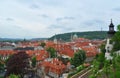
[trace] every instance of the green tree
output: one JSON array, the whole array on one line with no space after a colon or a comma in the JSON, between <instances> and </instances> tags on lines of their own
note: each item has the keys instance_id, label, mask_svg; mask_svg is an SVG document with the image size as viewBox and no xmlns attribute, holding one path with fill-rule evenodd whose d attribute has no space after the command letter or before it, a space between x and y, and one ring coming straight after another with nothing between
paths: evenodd
<instances>
[{"instance_id":1,"label":"green tree","mask_svg":"<svg viewBox=\"0 0 120 78\"><path fill-rule=\"evenodd\" d=\"M116 59L117 55L115 54L113 54L112 65L111 65L113 69L113 78L116 78L116 73L115 75L116 71Z\"/></svg>"},{"instance_id":2,"label":"green tree","mask_svg":"<svg viewBox=\"0 0 120 78\"><path fill-rule=\"evenodd\" d=\"M47 47L47 51L49 54L50 59L51 58L55 58L57 55L56 51L53 47L49 47L48 49Z\"/></svg>"},{"instance_id":3,"label":"green tree","mask_svg":"<svg viewBox=\"0 0 120 78\"><path fill-rule=\"evenodd\" d=\"M36 65L36 57L33 57L32 60L32 66L35 67Z\"/></svg>"},{"instance_id":4,"label":"green tree","mask_svg":"<svg viewBox=\"0 0 120 78\"><path fill-rule=\"evenodd\" d=\"M101 64L101 62L102 60L95 59L93 63L92 73L91 78L93 77L94 78L94 77L97 78L120 78L120 56L115 54L114 52L113 59L111 60L107 60L105 59L102 64L104 65L100 68L102 69L99 69L99 68ZM104 56L100 57L101 58ZM101 55L100 54L100 56L101 56Z\"/></svg>"},{"instance_id":5,"label":"green tree","mask_svg":"<svg viewBox=\"0 0 120 78\"><path fill-rule=\"evenodd\" d=\"M104 53L106 52L105 45L106 44L102 44L100 47L101 52Z\"/></svg>"},{"instance_id":6,"label":"green tree","mask_svg":"<svg viewBox=\"0 0 120 78\"><path fill-rule=\"evenodd\" d=\"M112 52L120 50L120 25L117 26L117 31L113 37L112 39L114 43Z\"/></svg>"},{"instance_id":7,"label":"green tree","mask_svg":"<svg viewBox=\"0 0 120 78\"><path fill-rule=\"evenodd\" d=\"M0 71L1 73L4 69L4 60L3 62L0 56Z\"/></svg>"},{"instance_id":8,"label":"green tree","mask_svg":"<svg viewBox=\"0 0 120 78\"><path fill-rule=\"evenodd\" d=\"M104 73L106 76L106 78L110 78L110 74L109 76L111 70L110 69L110 60L105 60L103 69L102 69Z\"/></svg>"},{"instance_id":9,"label":"green tree","mask_svg":"<svg viewBox=\"0 0 120 78\"><path fill-rule=\"evenodd\" d=\"M39 45L42 46L44 48L46 45L47 44L43 42Z\"/></svg>"},{"instance_id":10,"label":"green tree","mask_svg":"<svg viewBox=\"0 0 120 78\"><path fill-rule=\"evenodd\" d=\"M7 78L20 78L20 76L12 74Z\"/></svg>"},{"instance_id":11,"label":"green tree","mask_svg":"<svg viewBox=\"0 0 120 78\"><path fill-rule=\"evenodd\" d=\"M93 62L92 75L91 74L90 78L96 78L97 77L97 73L99 69L99 62L95 59Z\"/></svg>"},{"instance_id":12,"label":"green tree","mask_svg":"<svg viewBox=\"0 0 120 78\"><path fill-rule=\"evenodd\" d=\"M101 52L98 56L97 60L99 63L99 69L101 69L104 65L105 58L105 54Z\"/></svg>"},{"instance_id":13,"label":"green tree","mask_svg":"<svg viewBox=\"0 0 120 78\"><path fill-rule=\"evenodd\" d=\"M71 58L70 63L76 67L84 63L84 62L86 58L86 56L85 51L81 50L79 50L79 51L75 53L73 58Z\"/></svg>"},{"instance_id":14,"label":"green tree","mask_svg":"<svg viewBox=\"0 0 120 78\"><path fill-rule=\"evenodd\" d=\"M97 78L98 77L103 78L102 75L104 72L99 72L101 70L102 71L102 69L104 66L105 61L104 63L105 59L105 55L104 52L102 52L99 54L98 55L96 58L95 60L94 58L92 70L92 74L91 74L90 78Z\"/></svg>"},{"instance_id":15,"label":"green tree","mask_svg":"<svg viewBox=\"0 0 120 78\"><path fill-rule=\"evenodd\" d=\"M118 56L116 56L115 59L115 66L114 69L115 67L114 74L115 76L113 77L120 78L120 55Z\"/></svg>"}]
</instances>

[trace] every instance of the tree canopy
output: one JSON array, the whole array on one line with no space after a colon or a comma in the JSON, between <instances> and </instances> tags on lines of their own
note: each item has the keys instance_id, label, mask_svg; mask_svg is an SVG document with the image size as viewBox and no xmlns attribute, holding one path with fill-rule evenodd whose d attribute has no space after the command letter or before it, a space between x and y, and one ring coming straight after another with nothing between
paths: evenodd
<instances>
[{"instance_id":1,"label":"tree canopy","mask_svg":"<svg viewBox=\"0 0 120 78\"><path fill-rule=\"evenodd\" d=\"M50 40L54 40L55 36L57 39L62 39L64 41L70 41L71 40L71 36L75 34L77 34L78 37L81 37L89 39L105 39L107 35L107 31L90 31L86 32L73 32L60 34L55 35L48 39Z\"/></svg>"},{"instance_id":2,"label":"tree canopy","mask_svg":"<svg viewBox=\"0 0 120 78\"><path fill-rule=\"evenodd\" d=\"M114 41L113 50L111 51L116 51L120 50L120 25L117 26L117 31L114 36L113 35L112 41Z\"/></svg>"},{"instance_id":3,"label":"tree canopy","mask_svg":"<svg viewBox=\"0 0 120 78\"><path fill-rule=\"evenodd\" d=\"M30 68L29 59L28 61L29 57L25 52L18 52L20 53L13 54L9 59L6 65L7 66L7 70L5 74L5 78L11 74L20 75L21 77L22 78L23 78L24 74L26 74L28 71L29 66Z\"/></svg>"},{"instance_id":4,"label":"tree canopy","mask_svg":"<svg viewBox=\"0 0 120 78\"><path fill-rule=\"evenodd\" d=\"M0 72L4 70L4 62L2 60L0 55Z\"/></svg>"},{"instance_id":5,"label":"tree canopy","mask_svg":"<svg viewBox=\"0 0 120 78\"><path fill-rule=\"evenodd\" d=\"M49 54L50 58L52 58L56 57L57 53L56 55L56 51L53 47L49 47L48 49L47 47L47 51Z\"/></svg>"},{"instance_id":6,"label":"tree canopy","mask_svg":"<svg viewBox=\"0 0 120 78\"><path fill-rule=\"evenodd\" d=\"M35 55L32 59L32 66L35 67L36 65L36 61L37 63Z\"/></svg>"},{"instance_id":7,"label":"tree canopy","mask_svg":"<svg viewBox=\"0 0 120 78\"><path fill-rule=\"evenodd\" d=\"M73 58L71 58L70 62L72 62L70 63L76 67L84 63L84 62L86 58L86 56L85 51L81 50L79 50L79 51L75 53Z\"/></svg>"},{"instance_id":8,"label":"tree canopy","mask_svg":"<svg viewBox=\"0 0 120 78\"><path fill-rule=\"evenodd\" d=\"M42 46L44 48L46 45L47 44L43 42L39 45Z\"/></svg>"}]
</instances>

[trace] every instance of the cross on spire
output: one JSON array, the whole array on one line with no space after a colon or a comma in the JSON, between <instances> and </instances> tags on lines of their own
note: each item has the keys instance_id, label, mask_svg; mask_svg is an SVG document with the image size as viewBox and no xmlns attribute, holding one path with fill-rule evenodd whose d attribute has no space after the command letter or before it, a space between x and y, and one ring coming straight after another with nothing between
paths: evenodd
<instances>
[{"instance_id":1,"label":"cross on spire","mask_svg":"<svg viewBox=\"0 0 120 78\"><path fill-rule=\"evenodd\" d=\"M111 18L111 22L112 24L112 20Z\"/></svg>"}]
</instances>

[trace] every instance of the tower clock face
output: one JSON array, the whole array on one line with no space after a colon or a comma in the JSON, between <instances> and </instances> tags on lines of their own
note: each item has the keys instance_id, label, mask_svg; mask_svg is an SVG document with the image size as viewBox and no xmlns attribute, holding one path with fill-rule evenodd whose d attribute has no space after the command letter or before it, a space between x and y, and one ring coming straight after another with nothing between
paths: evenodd
<instances>
[{"instance_id":1,"label":"tower clock face","mask_svg":"<svg viewBox=\"0 0 120 78\"><path fill-rule=\"evenodd\" d=\"M110 28L110 31L113 31L113 28Z\"/></svg>"}]
</instances>

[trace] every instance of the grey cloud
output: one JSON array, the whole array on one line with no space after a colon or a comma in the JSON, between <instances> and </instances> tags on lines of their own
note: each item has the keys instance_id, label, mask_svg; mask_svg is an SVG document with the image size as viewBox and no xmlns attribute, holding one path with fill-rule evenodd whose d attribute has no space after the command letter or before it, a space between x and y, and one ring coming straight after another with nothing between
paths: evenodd
<instances>
[{"instance_id":1,"label":"grey cloud","mask_svg":"<svg viewBox=\"0 0 120 78\"><path fill-rule=\"evenodd\" d=\"M73 29L73 27L69 27L61 25L57 25L56 23L56 25L55 24L51 25L47 28L55 30L53 29L60 29L64 31L74 30Z\"/></svg>"},{"instance_id":2,"label":"grey cloud","mask_svg":"<svg viewBox=\"0 0 120 78\"><path fill-rule=\"evenodd\" d=\"M54 6L54 7L57 6L61 6L63 3L63 1L59 0L61 1L57 0L50 0L52 1L48 0L44 0L42 1L38 1L41 3L45 5Z\"/></svg>"},{"instance_id":3,"label":"grey cloud","mask_svg":"<svg viewBox=\"0 0 120 78\"><path fill-rule=\"evenodd\" d=\"M94 20L96 24L97 23L104 23L104 21L100 20Z\"/></svg>"},{"instance_id":4,"label":"grey cloud","mask_svg":"<svg viewBox=\"0 0 120 78\"><path fill-rule=\"evenodd\" d=\"M66 27L63 29L63 33L65 31L70 31L74 29L71 27Z\"/></svg>"},{"instance_id":5,"label":"grey cloud","mask_svg":"<svg viewBox=\"0 0 120 78\"><path fill-rule=\"evenodd\" d=\"M56 21L58 21L62 20L62 18L57 18Z\"/></svg>"},{"instance_id":6,"label":"grey cloud","mask_svg":"<svg viewBox=\"0 0 120 78\"><path fill-rule=\"evenodd\" d=\"M88 20L82 23L85 25L90 26L98 24L99 26L99 24L103 24L105 22L100 20L99 20L95 19L97 20Z\"/></svg>"},{"instance_id":7,"label":"grey cloud","mask_svg":"<svg viewBox=\"0 0 120 78\"><path fill-rule=\"evenodd\" d=\"M52 29L61 28L59 29L63 28L63 26L52 24L54 25L51 25L47 28Z\"/></svg>"},{"instance_id":8,"label":"grey cloud","mask_svg":"<svg viewBox=\"0 0 120 78\"><path fill-rule=\"evenodd\" d=\"M64 17L64 19L71 19L72 20L76 18L72 17Z\"/></svg>"},{"instance_id":9,"label":"grey cloud","mask_svg":"<svg viewBox=\"0 0 120 78\"><path fill-rule=\"evenodd\" d=\"M6 18L7 21L14 21L14 19L12 18Z\"/></svg>"},{"instance_id":10,"label":"grey cloud","mask_svg":"<svg viewBox=\"0 0 120 78\"><path fill-rule=\"evenodd\" d=\"M35 1L33 0L17 0L18 2L25 3L33 3Z\"/></svg>"},{"instance_id":11,"label":"grey cloud","mask_svg":"<svg viewBox=\"0 0 120 78\"><path fill-rule=\"evenodd\" d=\"M66 17L57 18L56 21L67 20L74 20L76 18L72 17L64 16Z\"/></svg>"},{"instance_id":12,"label":"grey cloud","mask_svg":"<svg viewBox=\"0 0 120 78\"><path fill-rule=\"evenodd\" d=\"M41 8L37 5L35 4L33 4L29 7L32 9L39 9Z\"/></svg>"},{"instance_id":13,"label":"grey cloud","mask_svg":"<svg viewBox=\"0 0 120 78\"><path fill-rule=\"evenodd\" d=\"M113 11L120 11L120 7L116 7L118 8L114 8Z\"/></svg>"},{"instance_id":14,"label":"grey cloud","mask_svg":"<svg viewBox=\"0 0 120 78\"><path fill-rule=\"evenodd\" d=\"M95 24L93 22L87 21L82 24L89 26Z\"/></svg>"},{"instance_id":15,"label":"grey cloud","mask_svg":"<svg viewBox=\"0 0 120 78\"><path fill-rule=\"evenodd\" d=\"M37 15L42 17L45 18L49 18L49 16L45 14L40 14L42 15Z\"/></svg>"},{"instance_id":16,"label":"grey cloud","mask_svg":"<svg viewBox=\"0 0 120 78\"><path fill-rule=\"evenodd\" d=\"M22 38L27 37L27 38L31 37L32 32L28 30L21 28L21 26L13 25L11 25L7 26L9 25L5 25L1 27L0 31L1 31L0 35L2 36L0 37L7 37L12 38L10 37L18 38ZM13 29L14 27L14 31ZM9 31L9 32L8 33L8 31ZM31 34L30 35L30 33L31 33Z\"/></svg>"}]
</instances>

